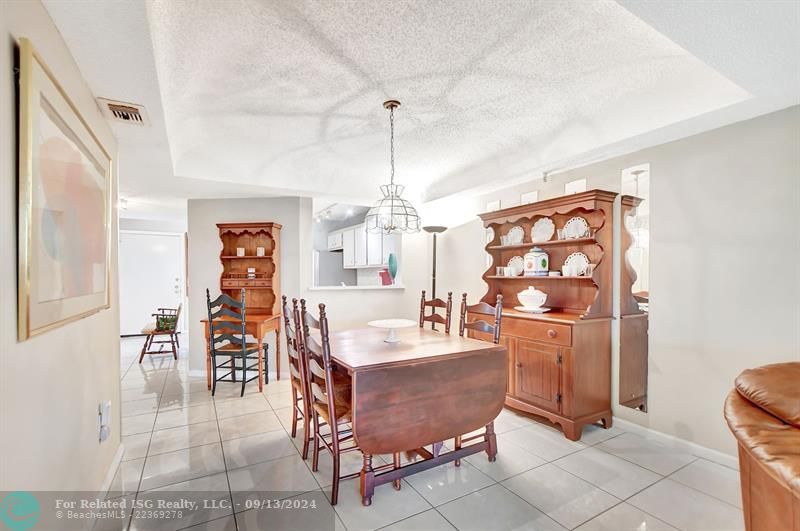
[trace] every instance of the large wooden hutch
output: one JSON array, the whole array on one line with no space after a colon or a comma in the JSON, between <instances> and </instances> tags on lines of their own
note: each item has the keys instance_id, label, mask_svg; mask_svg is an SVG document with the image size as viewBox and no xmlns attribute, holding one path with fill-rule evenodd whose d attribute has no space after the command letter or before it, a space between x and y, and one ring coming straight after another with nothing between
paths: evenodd
<instances>
[{"instance_id":1,"label":"large wooden hutch","mask_svg":"<svg viewBox=\"0 0 800 531\"><path fill-rule=\"evenodd\" d=\"M503 295L502 342L508 349L508 374L506 406L544 417L561 426L566 437L572 440L579 439L584 425L601 421L607 429L612 423L611 398L611 370L612 270L612 243L613 205L616 193L599 189L480 214L490 236L486 249L492 258L492 264L482 277L489 287L482 300L493 305L498 293ZM531 228L538 218L550 217L558 230L573 216L583 217L589 224L592 234L580 239L557 239L557 230L550 241L534 244L549 253L550 270L559 272L565 259L572 253L579 251L585 254L595 266L591 276L570 277L556 276L499 276L495 274L497 266L506 266L512 257L525 255L534 245L531 241ZM517 293L532 286L548 294L545 305L552 310L541 314L524 313L514 309L519 303ZM501 238L514 226L522 227L525 235L523 244L501 246Z\"/></svg>"},{"instance_id":2,"label":"large wooden hutch","mask_svg":"<svg viewBox=\"0 0 800 531\"><path fill-rule=\"evenodd\" d=\"M269 222L251 222L247 223L217 223L222 245L220 259L223 269L220 279L220 290L236 300L241 299L241 289L245 288L246 312L254 314L280 315L280 236L281 224ZM258 248L263 248L263 255L259 257ZM237 253L237 249L244 249L244 254Z\"/></svg>"}]
</instances>

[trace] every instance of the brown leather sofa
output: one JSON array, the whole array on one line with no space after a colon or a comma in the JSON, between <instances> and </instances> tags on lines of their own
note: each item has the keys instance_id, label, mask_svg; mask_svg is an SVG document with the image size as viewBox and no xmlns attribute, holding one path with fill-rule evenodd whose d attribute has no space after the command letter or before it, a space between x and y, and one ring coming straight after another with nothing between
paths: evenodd
<instances>
[{"instance_id":1,"label":"brown leather sofa","mask_svg":"<svg viewBox=\"0 0 800 531\"><path fill-rule=\"evenodd\" d=\"M738 441L740 475L746 531L800 531L800 362L769 365L744 371L735 379L735 388L727 397L724 413L729 427Z\"/></svg>"}]
</instances>

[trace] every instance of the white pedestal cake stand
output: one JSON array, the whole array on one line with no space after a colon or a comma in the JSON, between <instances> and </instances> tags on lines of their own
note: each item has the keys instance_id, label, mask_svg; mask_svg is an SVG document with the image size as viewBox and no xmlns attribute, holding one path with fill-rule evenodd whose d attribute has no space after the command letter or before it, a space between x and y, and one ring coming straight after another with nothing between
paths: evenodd
<instances>
[{"instance_id":1,"label":"white pedestal cake stand","mask_svg":"<svg viewBox=\"0 0 800 531\"><path fill-rule=\"evenodd\" d=\"M385 319L372 321L367 323L369 327L379 328L388 330L387 337L383 340L388 343L396 343L400 341L399 337L397 335L397 329L410 327L419 325L416 321L405 319Z\"/></svg>"}]
</instances>

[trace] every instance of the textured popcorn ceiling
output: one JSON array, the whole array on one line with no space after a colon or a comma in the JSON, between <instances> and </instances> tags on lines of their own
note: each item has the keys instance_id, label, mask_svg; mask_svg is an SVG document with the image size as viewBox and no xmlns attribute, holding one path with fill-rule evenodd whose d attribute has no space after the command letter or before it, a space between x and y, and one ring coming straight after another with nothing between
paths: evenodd
<instances>
[{"instance_id":1,"label":"textured popcorn ceiling","mask_svg":"<svg viewBox=\"0 0 800 531\"><path fill-rule=\"evenodd\" d=\"M380 103L392 97L404 103L397 113L397 179L418 194L434 199L491 181L516 178L558 166L574 156L739 102L750 95L614 2L586 1L318 1L195 0L191 2L160 0L146 4L170 150L175 176L267 186L307 194L344 194L354 197L374 197L377 185L388 179L388 115Z\"/></svg>"}]
</instances>

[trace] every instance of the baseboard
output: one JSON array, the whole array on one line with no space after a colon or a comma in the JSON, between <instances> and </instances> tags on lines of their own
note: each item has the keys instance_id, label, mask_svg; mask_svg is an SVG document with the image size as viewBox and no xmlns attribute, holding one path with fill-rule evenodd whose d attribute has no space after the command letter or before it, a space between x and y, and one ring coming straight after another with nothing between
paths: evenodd
<instances>
[{"instance_id":1,"label":"baseboard","mask_svg":"<svg viewBox=\"0 0 800 531\"><path fill-rule=\"evenodd\" d=\"M659 440L666 445L680 449L698 457L711 461L735 470L739 470L738 458L722 452L702 446L698 444L625 420L618 417L614 417L614 425L619 427L624 431L633 433L648 438Z\"/></svg>"},{"instance_id":2,"label":"baseboard","mask_svg":"<svg viewBox=\"0 0 800 531\"><path fill-rule=\"evenodd\" d=\"M101 487L100 492L103 496L108 492L124 455L124 446L121 441L116 453L107 472L106 477Z\"/></svg>"}]
</instances>

